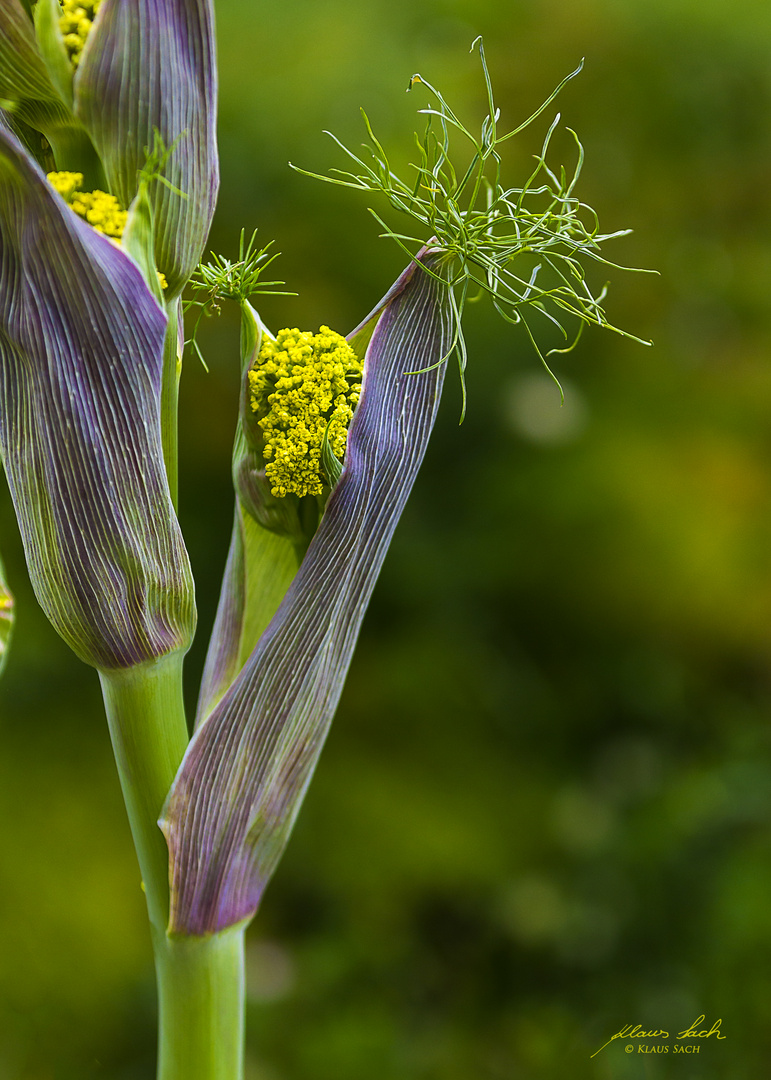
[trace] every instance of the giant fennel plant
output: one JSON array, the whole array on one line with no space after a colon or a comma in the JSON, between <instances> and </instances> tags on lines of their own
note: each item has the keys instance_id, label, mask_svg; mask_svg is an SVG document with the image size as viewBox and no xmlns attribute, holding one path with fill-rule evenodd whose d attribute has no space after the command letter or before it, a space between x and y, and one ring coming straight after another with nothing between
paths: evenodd
<instances>
[{"instance_id":1,"label":"giant fennel plant","mask_svg":"<svg viewBox=\"0 0 771 1080\"><path fill-rule=\"evenodd\" d=\"M490 110L475 137L437 91L417 75L410 83L430 96L411 176L398 178L365 116L370 147L363 158L346 150L355 167L324 179L375 193L417 223L417 235L401 233L372 213L408 255L408 267L358 327L345 337L323 325L318 331L267 330L249 300L280 285L260 277L274 256L242 240L238 259L200 263L218 192L215 49L212 0L0 0L0 452L36 596L53 625L79 658L97 670L145 892L157 971L160 1080L239 1080L243 1066L243 938L287 841L333 716L372 589L426 450L451 355L464 373L463 306L483 292L509 322L522 324L540 356L532 320L548 319L569 334L589 323L607 326L601 300L587 284L584 263L603 260L597 216L574 195L583 153L573 174L552 170L545 158L554 123L524 185L506 187L500 146L526 125L502 133L479 40ZM232 467L235 501L232 538L191 738L183 707L180 671L196 625L193 578L177 518L177 400L184 345L183 310L208 315L229 300L241 309L241 392ZM0 562L0 670L7 659L14 601ZM465 161L453 156L454 139L464 144Z\"/></svg>"}]
</instances>

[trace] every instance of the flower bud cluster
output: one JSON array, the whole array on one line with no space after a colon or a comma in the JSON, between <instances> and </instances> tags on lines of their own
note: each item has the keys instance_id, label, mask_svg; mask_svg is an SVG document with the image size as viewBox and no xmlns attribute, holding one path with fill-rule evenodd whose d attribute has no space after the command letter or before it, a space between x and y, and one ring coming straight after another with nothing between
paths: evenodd
<instances>
[{"instance_id":1,"label":"flower bud cluster","mask_svg":"<svg viewBox=\"0 0 771 1080\"><path fill-rule=\"evenodd\" d=\"M329 483L322 469L322 446L325 438L338 461L344 457L348 428L361 391L362 364L345 338L322 325L318 334L292 329L280 330L275 341L265 337L254 367L249 373L252 409L261 416L259 420L264 436L265 471L275 497L291 494L321 496Z\"/></svg>"},{"instance_id":2,"label":"flower bud cluster","mask_svg":"<svg viewBox=\"0 0 771 1080\"><path fill-rule=\"evenodd\" d=\"M86 40L100 6L102 0L62 0L62 14L59 20L59 26L62 33L65 46L73 67L78 67Z\"/></svg>"},{"instance_id":3,"label":"flower bud cluster","mask_svg":"<svg viewBox=\"0 0 771 1080\"><path fill-rule=\"evenodd\" d=\"M106 236L119 246L127 222L128 212L122 209L116 197L100 190L85 192L81 190L84 178L82 173L68 172L53 172L46 175L48 181L74 212L84 219L97 231ZM162 289L168 288L166 278L161 272L157 272Z\"/></svg>"},{"instance_id":4,"label":"flower bud cluster","mask_svg":"<svg viewBox=\"0 0 771 1080\"><path fill-rule=\"evenodd\" d=\"M111 238L118 240L122 237L128 216L126 211L121 208L117 199L112 195L100 190L89 192L82 192L83 174L71 172L53 172L46 175L49 182L75 212L98 231Z\"/></svg>"}]
</instances>

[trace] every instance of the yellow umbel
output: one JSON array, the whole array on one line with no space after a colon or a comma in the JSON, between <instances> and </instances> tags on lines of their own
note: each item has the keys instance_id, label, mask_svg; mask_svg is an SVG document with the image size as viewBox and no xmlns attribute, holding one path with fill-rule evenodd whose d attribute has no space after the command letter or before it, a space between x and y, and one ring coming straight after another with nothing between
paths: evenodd
<instances>
[{"instance_id":1,"label":"yellow umbel","mask_svg":"<svg viewBox=\"0 0 771 1080\"><path fill-rule=\"evenodd\" d=\"M122 236L127 218L127 212L121 208L116 198L112 195L99 190L88 192L80 190L83 183L83 174L68 172L55 172L47 174L47 178L54 188L65 200L77 214L83 218L98 231L118 241Z\"/></svg>"},{"instance_id":2,"label":"yellow umbel","mask_svg":"<svg viewBox=\"0 0 771 1080\"><path fill-rule=\"evenodd\" d=\"M102 0L61 0L62 12L59 21L59 25L67 52L74 68L79 65L85 43Z\"/></svg>"},{"instance_id":3,"label":"yellow umbel","mask_svg":"<svg viewBox=\"0 0 771 1080\"><path fill-rule=\"evenodd\" d=\"M322 470L321 455L325 432L331 450L340 461L344 457L348 428L361 391L362 363L342 336L322 325L318 334L292 329L280 330L275 341L265 338L255 365L249 373L252 409L261 416L259 422L264 434L263 453L273 496L282 497L294 492L297 496L322 495L328 483Z\"/></svg>"},{"instance_id":4,"label":"yellow umbel","mask_svg":"<svg viewBox=\"0 0 771 1080\"><path fill-rule=\"evenodd\" d=\"M115 196L100 190L89 192L82 191L83 174L71 172L53 172L47 174L48 181L74 211L96 230L106 236L119 247L128 216L127 211L123 210ZM164 274L156 271L161 288L166 289L168 284Z\"/></svg>"}]
</instances>

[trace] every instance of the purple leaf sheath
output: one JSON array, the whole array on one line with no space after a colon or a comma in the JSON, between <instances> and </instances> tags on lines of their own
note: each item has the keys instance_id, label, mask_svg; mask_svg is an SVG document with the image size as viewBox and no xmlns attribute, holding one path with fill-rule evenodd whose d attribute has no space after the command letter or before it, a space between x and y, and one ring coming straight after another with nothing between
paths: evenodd
<instances>
[{"instance_id":1,"label":"purple leaf sheath","mask_svg":"<svg viewBox=\"0 0 771 1080\"><path fill-rule=\"evenodd\" d=\"M138 191L138 173L145 165L147 148L153 146L155 129L159 132L167 149L175 147L163 171L164 178L183 195L156 181L149 192L155 213L155 249L157 266L168 278L168 300L179 292L201 258L214 209L219 183L216 131L217 88L212 0L103 0L87 42L74 84L76 114L90 134L103 163L112 191L126 208Z\"/></svg>"},{"instance_id":2,"label":"purple leaf sheath","mask_svg":"<svg viewBox=\"0 0 771 1080\"><path fill-rule=\"evenodd\" d=\"M277 611L234 683L194 736L174 784L161 823L170 848L172 897L170 932L193 935L214 933L252 916L284 848L337 706L365 611L392 536L421 464L439 404L445 364L422 374L405 374L440 361L451 345L446 286L412 264L390 292L367 351L362 395L350 428L344 468L299 571Z\"/></svg>"},{"instance_id":3,"label":"purple leaf sheath","mask_svg":"<svg viewBox=\"0 0 771 1080\"><path fill-rule=\"evenodd\" d=\"M192 580L187 556L170 499L162 456L160 432L160 385L165 318L134 263L113 244L80 219L59 198L12 134L0 123L0 452L18 519L33 587L42 607L57 630L80 657L100 669L125 668L188 646L196 622Z\"/></svg>"}]
</instances>

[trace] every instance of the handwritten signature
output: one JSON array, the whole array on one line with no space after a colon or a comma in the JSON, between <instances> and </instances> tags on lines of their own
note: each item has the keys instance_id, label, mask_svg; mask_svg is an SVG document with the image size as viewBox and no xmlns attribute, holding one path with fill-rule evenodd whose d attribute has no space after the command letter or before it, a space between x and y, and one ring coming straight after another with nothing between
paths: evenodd
<instances>
[{"instance_id":1,"label":"handwritten signature","mask_svg":"<svg viewBox=\"0 0 771 1080\"><path fill-rule=\"evenodd\" d=\"M616 1033L590 1057L594 1058L603 1049L618 1038L634 1039L632 1038L666 1039L670 1038L670 1032L663 1030L644 1030L640 1024L635 1025L629 1024ZM720 1033L721 1019L716 1020L710 1029L697 1030L704 1021L706 1016L702 1014L687 1028L677 1034L674 1038L681 1040L691 1038L709 1038L714 1035L719 1040L728 1037Z\"/></svg>"}]
</instances>

